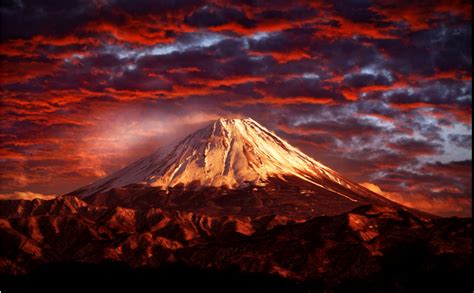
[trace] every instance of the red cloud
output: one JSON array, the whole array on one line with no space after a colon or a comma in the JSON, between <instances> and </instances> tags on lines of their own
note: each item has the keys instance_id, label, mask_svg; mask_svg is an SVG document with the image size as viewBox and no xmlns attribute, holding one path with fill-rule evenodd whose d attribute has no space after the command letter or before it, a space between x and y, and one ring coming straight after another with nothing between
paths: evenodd
<instances>
[{"instance_id":1,"label":"red cloud","mask_svg":"<svg viewBox=\"0 0 474 293\"><path fill-rule=\"evenodd\" d=\"M49 74L53 74L57 70L59 69L60 64L57 62L33 61L24 61L2 60L0 64L1 68L0 75L0 84L19 83L25 82L32 79Z\"/></svg>"},{"instance_id":2,"label":"red cloud","mask_svg":"<svg viewBox=\"0 0 474 293\"><path fill-rule=\"evenodd\" d=\"M472 4L468 1L459 0L453 1L445 1L427 2L391 2L379 3L372 8L373 10L382 15L388 20L396 22L402 21L408 23L412 30L420 30L429 28L430 26L429 20L436 18L439 15L443 13L449 13L467 20L472 20Z\"/></svg>"}]
</instances>

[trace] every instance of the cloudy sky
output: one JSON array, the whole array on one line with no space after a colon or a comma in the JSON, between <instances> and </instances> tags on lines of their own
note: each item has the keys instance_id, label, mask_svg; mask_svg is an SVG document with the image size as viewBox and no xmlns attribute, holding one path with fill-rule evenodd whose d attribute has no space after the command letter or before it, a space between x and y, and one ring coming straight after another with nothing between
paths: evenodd
<instances>
[{"instance_id":1,"label":"cloudy sky","mask_svg":"<svg viewBox=\"0 0 474 293\"><path fill-rule=\"evenodd\" d=\"M470 215L472 191L471 174L472 104L472 18L470 1L368 1L364 0L308 1L244 1L152 0L38 1L12 0L2 2L1 12L0 79L1 92L0 157L1 195L6 196L21 194L62 194L95 180L220 116L250 116L311 156L348 177L405 204L443 215Z\"/></svg>"}]
</instances>

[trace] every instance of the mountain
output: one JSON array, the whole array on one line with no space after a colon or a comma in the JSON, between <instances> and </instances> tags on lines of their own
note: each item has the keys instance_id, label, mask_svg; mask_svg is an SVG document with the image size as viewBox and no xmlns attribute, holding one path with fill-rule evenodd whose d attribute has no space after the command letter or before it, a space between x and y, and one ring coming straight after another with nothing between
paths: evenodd
<instances>
[{"instance_id":1,"label":"mountain","mask_svg":"<svg viewBox=\"0 0 474 293\"><path fill-rule=\"evenodd\" d=\"M472 291L472 219L442 218L406 208L368 190L309 157L251 119L219 119L175 144L171 144L117 172L85 187L51 200L0 200L0 290L5 292L66 291L88 292L92 289L119 292L142 292L154 288L177 291L238 292L246 291L279 292L337 292L358 291L369 292Z\"/></svg>"},{"instance_id":2,"label":"mountain","mask_svg":"<svg viewBox=\"0 0 474 293\"><path fill-rule=\"evenodd\" d=\"M105 191L112 188L125 186L134 183L141 183L151 186L158 186L165 189L180 184L188 185L210 186L219 187L224 186L234 189L243 187L251 184L259 186L266 184L270 177L294 176L315 185L333 191L328 187L323 185L325 180L334 182L350 190L366 190L361 187L350 182L329 168L314 160L286 142L250 118L244 119L229 119L221 118L211 124L191 134L177 144L167 146L119 171L75 192L83 198L99 191ZM349 195L341 194L349 199Z\"/></svg>"},{"instance_id":3,"label":"mountain","mask_svg":"<svg viewBox=\"0 0 474 293\"><path fill-rule=\"evenodd\" d=\"M306 155L252 119L220 119L189 135L178 143L169 145L98 181L70 193L94 204L121 206L135 208L155 207L197 211L201 213L216 215L227 215L260 216L266 214L279 214L301 218L309 218L319 215L335 215L362 205L373 204L405 208L345 178L335 171Z\"/></svg>"}]
</instances>

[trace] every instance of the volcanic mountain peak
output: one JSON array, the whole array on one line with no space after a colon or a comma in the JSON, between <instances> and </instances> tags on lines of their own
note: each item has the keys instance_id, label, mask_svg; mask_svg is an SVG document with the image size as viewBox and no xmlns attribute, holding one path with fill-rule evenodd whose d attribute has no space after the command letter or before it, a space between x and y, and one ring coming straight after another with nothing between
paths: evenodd
<instances>
[{"instance_id":1,"label":"volcanic mountain peak","mask_svg":"<svg viewBox=\"0 0 474 293\"><path fill-rule=\"evenodd\" d=\"M167 146L148 156L141 159L121 170L73 193L84 197L102 191L133 184L145 184L149 186L159 186L165 189L181 184L191 186L196 183L200 186L226 187L233 189L244 187L251 185L262 186L266 184L269 178L283 179L288 176L294 177L343 196L352 201L357 201L346 194L328 187L328 181L351 191L366 193L366 189L345 179L337 173L306 155L255 121L251 118L239 119L220 118L207 126L189 135L178 143Z\"/></svg>"}]
</instances>

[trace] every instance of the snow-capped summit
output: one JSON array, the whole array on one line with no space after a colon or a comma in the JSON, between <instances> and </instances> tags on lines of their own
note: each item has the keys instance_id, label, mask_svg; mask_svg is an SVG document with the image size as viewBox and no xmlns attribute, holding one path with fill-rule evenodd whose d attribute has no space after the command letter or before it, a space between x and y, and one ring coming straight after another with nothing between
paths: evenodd
<instances>
[{"instance_id":1,"label":"snow-capped summit","mask_svg":"<svg viewBox=\"0 0 474 293\"><path fill-rule=\"evenodd\" d=\"M344 178L339 174L306 155L255 121L251 118L239 119L220 118L207 126L189 135L177 144L166 146L154 153L137 161L125 168L73 193L83 197L99 192L132 184L139 184L166 189L181 184L188 186L204 186L225 187L231 189L237 189L251 185L258 186L264 186L272 178L284 180L288 177L295 177L306 182L342 196L352 201L358 201L350 195L354 193L368 193L366 189Z\"/></svg>"}]
</instances>

